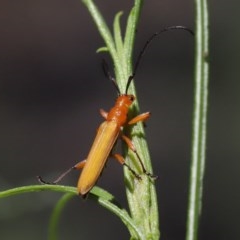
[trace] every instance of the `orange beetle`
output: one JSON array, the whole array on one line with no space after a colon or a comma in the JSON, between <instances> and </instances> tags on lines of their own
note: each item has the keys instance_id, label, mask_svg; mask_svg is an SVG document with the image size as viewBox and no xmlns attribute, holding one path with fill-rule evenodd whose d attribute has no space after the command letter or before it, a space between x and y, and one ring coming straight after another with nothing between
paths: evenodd
<instances>
[{"instance_id":1,"label":"orange beetle","mask_svg":"<svg viewBox=\"0 0 240 240\"><path fill-rule=\"evenodd\" d=\"M52 183L54 184L58 182L73 169L82 169L82 172L78 181L77 188L80 195L84 197L86 196L96 183L104 167L109 156L116 158L121 164L127 166L130 171L139 179L142 178L128 165L127 165L123 157L119 154L113 154L112 150L119 136L136 155L142 168L143 173L154 179L158 177L150 173L146 170L142 161L136 150L132 141L126 136L122 134L122 128L128 124L133 124L144 121L150 117L150 113L148 112L139 115L128 121L127 115L131 106L135 99L134 95L128 94L128 88L135 75L142 56L144 55L145 51L153 39L161 33L170 30L184 30L190 32L193 36L193 32L189 29L183 26L174 26L165 28L159 32L157 32L151 36L144 46L137 59L133 73L129 78L127 82L125 93L121 94L118 86L115 80L107 70L106 62L103 62L104 72L114 84L118 93L118 97L113 108L108 113L101 109L100 113L105 119L98 129L97 133L89 153L86 159L78 163L73 167L68 170ZM39 181L43 183L50 184L44 181L39 175L38 177Z\"/></svg>"}]
</instances>

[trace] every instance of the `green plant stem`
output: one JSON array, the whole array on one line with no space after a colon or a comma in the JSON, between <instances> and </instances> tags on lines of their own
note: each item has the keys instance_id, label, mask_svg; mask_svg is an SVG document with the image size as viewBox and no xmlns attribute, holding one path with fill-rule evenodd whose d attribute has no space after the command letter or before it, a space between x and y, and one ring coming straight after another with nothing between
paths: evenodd
<instances>
[{"instance_id":1,"label":"green plant stem","mask_svg":"<svg viewBox=\"0 0 240 240\"><path fill-rule=\"evenodd\" d=\"M127 21L127 25L124 38L122 37L120 25L120 20L121 12L116 15L113 26L114 30L114 38L112 35L98 9L95 5L92 0L83 0L83 1L91 15L106 45L106 47L100 49L102 50L107 50L112 58L114 65L114 69L116 80L121 92L125 93L127 81L132 72L132 61L133 49L137 25L139 20L143 0L135 0L134 5L130 13ZM133 238L140 239L159 239L159 229L158 210L156 192L154 182L143 174L141 182L134 178L127 169L124 172L127 196L132 219L136 225L142 237L132 236ZM124 128L133 141L136 148L147 170L152 172L150 157L142 124L137 124L130 129ZM137 156L130 151L128 151L126 145L124 148L125 157L128 163L137 172L142 172ZM136 100L135 103L129 114L129 117L139 115L139 107ZM136 96L134 85L134 81L132 81L128 92Z\"/></svg>"},{"instance_id":2,"label":"green plant stem","mask_svg":"<svg viewBox=\"0 0 240 240\"><path fill-rule=\"evenodd\" d=\"M209 37L207 0L195 0L196 14L196 42L195 77L195 86L193 124L192 149L191 171L190 176L189 197L188 208L187 229L186 240L197 240L199 217L201 213L202 195L204 171L205 164L206 148L207 119L208 99L208 88L209 68L208 57L209 59L208 39Z\"/></svg>"}]
</instances>

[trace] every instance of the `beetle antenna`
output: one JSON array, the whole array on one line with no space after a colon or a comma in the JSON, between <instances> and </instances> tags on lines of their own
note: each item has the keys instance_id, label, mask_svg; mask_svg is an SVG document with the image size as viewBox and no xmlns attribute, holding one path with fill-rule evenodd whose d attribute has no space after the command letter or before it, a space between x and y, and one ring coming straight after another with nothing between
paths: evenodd
<instances>
[{"instance_id":1,"label":"beetle antenna","mask_svg":"<svg viewBox=\"0 0 240 240\"><path fill-rule=\"evenodd\" d=\"M49 184L47 185L52 184L57 184L59 182L67 175L73 170L76 168L74 167L72 167L70 168L61 174L57 179L52 182L45 181L41 176L37 176L38 181L43 184Z\"/></svg>"},{"instance_id":2,"label":"beetle antenna","mask_svg":"<svg viewBox=\"0 0 240 240\"><path fill-rule=\"evenodd\" d=\"M114 77L113 78L109 70L107 62L106 63L105 59L102 59L102 67L105 75L113 84L116 90L117 90L118 96L122 95L121 94L120 90L118 86Z\"/></svg>"},{"instance_id":3,"label":"beetle antenna","mask_svg":"<svg viewBox=\"0 0 240 240\"><path fill-rule=\"evenodd\" d=\"M135 75L135 72L134 75L129 76L127 83L126 88L125 94L127 94L129 87L129 86Z\"/></svg>"},{"instance_id":4,"label":"beetle antenna","mask_svg":"<svg viewBox=\"0 0 240 240\"><path fill-rule=\"evenodd\" d=\"M154 33L147 41L140 52L137 58L136 62L134 66L132 75L130 76L129 76L126 87L126 95L128 90L128 89L131 82L135 76L139 65L141 61L141 60L145 53L147 49L150 45L153 40L162 33L165 32L173 30L183 30L188 32L193 35L194 35L194 32L190 29L184 26L171 26L163 29L158 32Z\"/></svg>"}]
</instances>

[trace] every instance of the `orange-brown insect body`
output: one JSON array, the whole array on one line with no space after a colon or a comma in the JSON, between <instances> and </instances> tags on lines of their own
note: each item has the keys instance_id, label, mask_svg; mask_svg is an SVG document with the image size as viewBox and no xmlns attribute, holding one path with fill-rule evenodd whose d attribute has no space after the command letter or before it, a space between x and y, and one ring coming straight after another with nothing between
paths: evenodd
<instances>
[{"instance_id":1,"label":"orange-brown insect body","mask_svg":"<svg viewBox=\"0 0 240 240\"><path fill-rule=\"evenodd\" d=\"M103 122L98 129L97 134L94 141L87 158L78 182L78 188L79 194L83 196L87 194L96 183L99 177L115 143L118 137L122 127L127 123L127 116L129 109L135 98L133 95L123 94L118 97L114 106L105 117L106 117L106 121Z\"/></svg>"},{"instance_id":2,"label":"orange-brown insect body","mask_svg":"<svg viewBox=\"0 0 240 240\"><path fill-rule=\"evenodd\" d=\"M121 164L127 167L137 179L141 179L140 175L126 163L125 159L119 154L111 152L119 136L123 126L127 124L131 125L147 120L150 116L150 112L146 112L133 117L129 122L127 117L129 109L135 98L133 95L127 94L130 84L134 78L142 56L143 56L147 48L155 37L156 37L161 33L171 30L181 29L187 31L193 35L193 32L189 29L183 26L173 26L165 28L159 32L154 33L145 44L138 57L132 72L127 81L126 84L125 94L121 94L120 90L115 79L111 75L107 68L107 64L103 60L103 69L105 74L113 83L118 93L118 97L113 108L108 113L103 110L100 110L101 115L106 119L99 127L95 138L87 158L69 169L58 177L53 183L54 185L58 182L73 169L83 169L78 182L78 191L80 195L85 196L93 187L96 183L110 154L112 156ZM154 179L158 177L147 171L140 156L131 139L121 133L122 140L127 144L128 148L134 152L142 169L142 173ZM49 183L45 181L39 176L38 178L40 182L47 184Z\"/></svg>"}]
</instances>

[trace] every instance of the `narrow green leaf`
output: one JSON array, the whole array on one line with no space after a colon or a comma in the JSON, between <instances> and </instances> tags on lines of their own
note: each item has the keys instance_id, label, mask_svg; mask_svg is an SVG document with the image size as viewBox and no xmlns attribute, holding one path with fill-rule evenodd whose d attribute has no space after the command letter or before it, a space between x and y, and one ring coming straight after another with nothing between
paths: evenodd
<instances>
[{"instance_id":1,"label":"narrow green leaf","mask_svg":"<svg viewBox=\"0 0 240 240\"><path fill-rule=\"evenodd\" d=\"M129 231L131 236L135 239L144 239L144 235L139 230L138 226L135 224L133 220L129 215L125 209L121 209L114 204L110 202L108 202L102 199L99 199L99 204L110 210L112 212L116 214L123 222L127 227Z\"/></svg>"},{"instance_id":2,"label":"narrow green leaf","mask_svg":"<svg viewBox=\"0 0 240 240\"><path fill-rule=\"evenodd\" d=\"M123 14L122 10L121 12L117 13L114 19L113 30L114 28L114 40L116 44L116 49L118 53L123 53L123 41L121 32L120 19Z\"/></svg>"},{"instance_id":3,"label":"narrow green leaf","mask_svg":"<svg viewBox=\"0 0 240 240\"><path fill-rule=\"evenodd\" d=\"M135 2L134 6L131 11L128 18L124 41L124 46L126 57L127 62L126 63L126 72L128 78L132 73L132 64L133 50L135 39L137 27L139 20L141 10L143 3L143 1L141 0L135 0Z\"/></svg>"},{"instance_id":4,"label":"narrow green leaf","mask_svg":"<svg viewBox=\"0 0 240 240\"><path fill-rule=\"evenodd\" d=\"M76 187L69 186L57 185L45 184L47 185L31 185L14 188L0 192L0 198L3 198L12 196L25 193L36 192L47 190L60 192L67 193L72 193L76 195L78 195ZM90 191L89 196L91 198L95 198L93 199L100 198L106 201L114 201L114 196L105 190L99 187L96 186Z\"/></svg>"},{"instance_id":5,"label":"narrow green leaf","mask_svg":"<svg viewBox=\"0 0 240 240\"><path fill-rule=\"evenodd\" d=\"M65 206L69 200L73 198L76 194L70 193L66 193L66 194L62 196L56 205L53 211L50 219L48 235L48 239L51 240L57 240L58 238L58 228L60 217Z\"/></svg>"},{"instance_id":6,"label":"narrow green leaf","mask_svg":"<svg viewBox=\"0 0 240 240\"><path fill-rule=\"evenodd\" d=\"M106 47L101 47L97 49L96 52L96 53L107 52L108 52L108 48Z\"/></svg>"},{"instance_id":7,"label":"narrow green leaf","mask_svg":"<svg viewBox=\"0 0 240 240\"><path fill-rule=\"evenodd\" d=\"M56 185L28 185L30 186L25 186L14 188L0 192L0 198L3 198L12 196L25 193L36 192L47 190L56 191L58 192L73 193L77 194L76 188L75 187Z\"/></svg>"},{"instance_id":8,"label":"narrow green leaf","mask_svg":"<svg viewBox=\"0 0 240 240\"><path fill-rule=\"evenodd\" d=\"M94 21L100 34L104 40L105 43L107 48L114 60L115 64L119 63L118 58L116 52L116 50L114 40L110 31L105 21L102 16L97 7L92 0L82 0L82 1L85 5L93 18Z\"/></svg>"},{"instance_id":9,"label":"narrow green leaf","mask_svg":"<svg viewBox=\"0 0 240 240\"><path fill-rule=\"evenodd\" d=\"M208 61L209 53L209 48L208 43L209 39L208 16L207 0L195 0L196 16L196 48L195 71L195 91L194 102L193 125L192 150L191 171L190 176L189 197L188 208L187 229L186 240L197 240L199 218L201 213L202 195L204 172L206 152L207 117L208 101L208 97L209 65Z\"/></svg>"}]
</instances>

